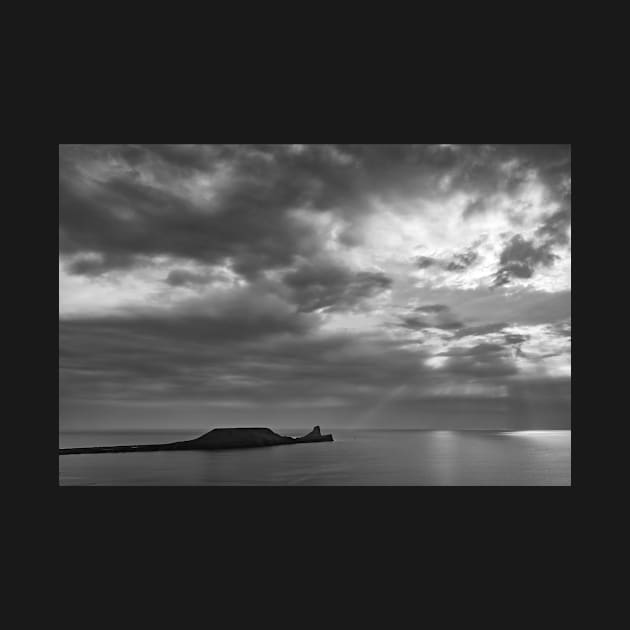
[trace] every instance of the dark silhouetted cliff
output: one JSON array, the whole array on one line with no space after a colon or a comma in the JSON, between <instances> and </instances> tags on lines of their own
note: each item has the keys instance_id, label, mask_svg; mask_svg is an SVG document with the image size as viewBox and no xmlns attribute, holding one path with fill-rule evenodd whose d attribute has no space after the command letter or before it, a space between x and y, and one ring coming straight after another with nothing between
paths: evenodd
<instances>
[{"instance_id":1,"label":"dark silhouetted cliff","mask_svg":"<svg viewBox=\"0 0 630 630\"><path fill-rule=\"evenodd\" d=\"M197 450L211 450L251 448L304 443L323 442L333 442L332 434L322 435L320 427L316 426L309 434L299 438L294 438L280 435L267 428L239 428L215 429L193 440L162 444L103 447L88 447L59 449L59 455L77 454L143 452Z\"/></svg>"}]
</instances>

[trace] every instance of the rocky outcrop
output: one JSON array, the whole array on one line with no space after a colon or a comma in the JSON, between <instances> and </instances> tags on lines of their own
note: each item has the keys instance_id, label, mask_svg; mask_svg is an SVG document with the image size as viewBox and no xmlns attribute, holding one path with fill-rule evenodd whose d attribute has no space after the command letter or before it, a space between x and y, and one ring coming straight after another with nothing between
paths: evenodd
<instances>
[{"instance_id":1,"label":"rocky outcrop","mask_svg":"<svg viewBox=\"0 0 630 630\"><path fill-rule=\"evenodd\" d=\"M316 426L309 434L300 438L295 438L299 442L305 442L328 441L332 441L332 435L322 435L320 427Z\"/></svg>"},{"instance_id":2,"label":"rocky outcrop","mask_svg":"<svg viewBox=\"0 0 630 630\"><path fill-rule=\"evenodd\" d=\"M162 444L125 446L73 448L59 449L59 455L76 454L114 453L195 450L212 450L250 448L303 443L322 442L333 442L333 435L322 435L320 427L316 426L309 434L299 438L294 438L280 435L267 428L239 428L215 429L193 440Z\"/></svg>"}]
</instances>

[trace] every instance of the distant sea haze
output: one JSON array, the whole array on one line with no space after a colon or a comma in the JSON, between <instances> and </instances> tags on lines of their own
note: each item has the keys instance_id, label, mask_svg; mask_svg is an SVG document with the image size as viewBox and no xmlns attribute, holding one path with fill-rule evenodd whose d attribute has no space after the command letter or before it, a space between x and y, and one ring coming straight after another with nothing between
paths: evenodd
<instances>
[{"instance_id":1,"label":"distant sea haze","mask_svg":"<svg viewBox=\"0 0 630 630\"><path fill-rule=\"evenodd\" d=\"M333 433L336 442L239 450L204 452L177 452L71 455L59 458L59 485L282 485L374 485L461 486L510 485L517 486L538 485L571 486L571 430L535 431L470 431L358 430L338 429L322 426L322 431ZM86 432L60 433L59 446L63 448L169 442L194 438L199 432L146 432ZM294 436L304 434L303 429L279 431Z\"/></svg>"}]
</instances>

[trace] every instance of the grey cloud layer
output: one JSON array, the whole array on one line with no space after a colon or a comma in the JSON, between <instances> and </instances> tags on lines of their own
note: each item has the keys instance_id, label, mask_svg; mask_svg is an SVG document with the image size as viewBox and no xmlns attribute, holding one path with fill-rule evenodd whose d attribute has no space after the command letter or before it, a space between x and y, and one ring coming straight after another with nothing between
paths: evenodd
<instances>
[{"instance_id":1,"label":"grey cloud layer","mask_svg":"<svg viewBox=\"0 0 630 630\"><path fill-rule=\"evenodd\" d=\"M436 267L451 272L458 272L463 271L474 265L478 261L479 255L472 248L463 252L458 253L446 259L442 259L426 256L420 256L415 259L415 263L418 269L426 269Z\"/></svg>"},{"instance_id":2,"label":"grey cloud layer","mask_svg":"<svg viewBox=\"0 0 630 630\"><path fill-rule=\"evenodd\" d=\"M63 317L60 321L60 397L66 400L231 400L267 402L333 399L342 402L369 404L406 385L409 399L426 397L441 383L468 385L472 381L506 384L516 372L513 349L525 340L510 334L493 345L482 341L469 350L447 354L439 369L427 366L428 352L377 333L322 334L325 317L358 312L374 298L396 290L395 279L379 269L350 267L327 252L332 238L345 252L360 244L360 224L372 210L368 200L374 196L393 200L416 194L443 199L461 190L476 198L466 212L471 217L486 211L485 200L496 192L516 193L526 180L528 169L535 168L561 209L542 223L533 241L518 236L506 243L497 272L498 286L530 275L554 261L553 247L567 244L570 225L570 145L355 145L64 145L59 148L59 247L67 272L90 280L114 270L132 272L158 256L174 257L176 263L159 281L164 291L191 292L171 308L123 308L115 315ZM507 306L494 291L431 293L428 289L418 301L388 326L406 336L433 328L455 340L499 333L515 322L558 322L557 334L570 337L570 326L558 321L570 314L570 295L517 294ZM418 267L438 266L454 274L478 264L475 250L464 250L444 260L418 259ZM303 209L324 221L326 213L342 221L334 236L294 213ZM205 298L202 291L209 283L226 281L226 266L245 283ZM514 168L503 168L512 159Z\"/></svg>"},{"instance_id":3,"label":"grey cloud layer","mask_svg":"<svg viewBox=\"0 0 630 630\"><path fill-rule=\"evenodd\" d=\"M528 169L535 167L549 187L549 194L564 201L563 210L540 229L559 239L570 215L570 196L563 185L570 173L570 147L561 145L122 145L65 145L60 147L59 205L61 254L99 253L101 262L76 262L70 269L75 273L99 274L111 268L129 267L137 256L171 255L215 264L231 258L237 271L250 278L262 269L290 266L296 255L315 256L320 244L310 227L291 220L287 213L293 209L331 210L349 221L348 231L339 235L340 242L349 247L354 242L353 221L365 216L367 197L376 194L384 198L420 193L430 196L447 196L457 190L471 191L483 197L498 191L516 191ZM199 175L212 177L225 172L207 198L192 199L178 190ZM474 263L474 253L449 262L453 270ZM517 160L519 167L507 173L501 166L508 160Z\"/></svg>"},{"instance_id":4,"label":"grey cloud layer","mask_svg":"<svg viewBox=\"0 0 630 630\"><path fill-rule=\"evenodd\" d=\"M373 296L391 287L393 281L384 274L379 272L360 272L354 273L343 267L329 263L312 264L308 263L285 275L284 281L294 292L294 298L301 311L310 312L321 309L346 310L351 308L362 300Z\"/></svg>"},{"instance_id":5,"label":"grey cloud layer","mask_svg":"<svg viewBox=\"0 0 630 630\"><path fill-rule=\"evenodd\" d=\"M525 240L521 235L516 235L509 242L500 256L500 268L497 273L495 282L496 286L507 284L514 278L531 278L538 267L550 267L558 257L552 251L553 242L549 240L538 245L531 241Z\"/></svg>"},{"instance_id":6,"label":"grey cloud layer","mask_svg":"<svg viewBox=\"0 0 630 630\"><path fill-rule=\"evenodd\" d=\"M422 330L434 328L445 330L460 330L464 325L454 314L448 306L444 305L427 305L425 306L417 307L410 313L402 317L400 323L402 326L413 330Z\"/></svg>"},{"instance_id":7,"label":"grey cloud layer","mask_svg":"<svg viewBox=\"0 0 630 630\"><path fill-rule=\"evenodd\" d=\"M149 393L154 399L197 399L254 401L313 400L339 396L351 401L374 397L402 381L422 379L425 369L416 354L398 348L393 344L373 339L358 339L347 334L327 337L288 335L249 338L245 335L225 335L225 330L206 328L199 321L191 332L191 321L181 320L170 325L140 317L115 322L99 320L61 323L60 386L67 397L98 397L106 399L144 400Z\"/></svg>"},{"instance_id":8,"label":"grey cloud layer","mask_svg":"<svg viewBox=\"0 0 630 630\"><path fill-rule=\"evenodd\" d=\"M305 336L298 326L293 333L277 330L274 321L258 322L236 321L230 327L225 320L212 322L190 317L168 321L139 315L114 321L110 318L60 322L60 392L66 398L116 400L234 400L257 402L308 400L314 402L333 397L348 405L379 400L402 385L409 385L408 396L422 398L430 394L432 387L444 382L454 385L478 378L492 384L516 373L509 342L499 344L481 343L472 348L450 351L445 365L438 370L427 367L425 361L430 355L420 349L409 349L405 343L372 336L347 333L324 336L316 335Z\"/></svg>"}]
</instances>

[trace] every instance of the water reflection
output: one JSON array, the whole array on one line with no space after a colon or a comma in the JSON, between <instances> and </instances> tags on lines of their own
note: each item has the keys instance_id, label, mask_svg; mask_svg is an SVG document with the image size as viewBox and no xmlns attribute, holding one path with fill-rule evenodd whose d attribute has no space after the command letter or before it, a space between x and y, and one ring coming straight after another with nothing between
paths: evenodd
<instances>
[{"instance_id":1,"label":"water reflection","mask_svg":"<svg viewBox=\"0 0 630 630\"><path fill-rule=\"evenodd\" d=\"M571 431L535 432L442 431L352 431L336 430L335 442L228 451L198 452L171 452L60 456L60 484L133 485L474 485L571 485ZM109 435L103 438L104 444L121 443L122 436ZM82 437L83 444L89 444L89 438ZM126 437L136 441L138 436Z\"/></svg>"}]
</instances>

